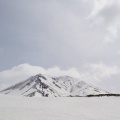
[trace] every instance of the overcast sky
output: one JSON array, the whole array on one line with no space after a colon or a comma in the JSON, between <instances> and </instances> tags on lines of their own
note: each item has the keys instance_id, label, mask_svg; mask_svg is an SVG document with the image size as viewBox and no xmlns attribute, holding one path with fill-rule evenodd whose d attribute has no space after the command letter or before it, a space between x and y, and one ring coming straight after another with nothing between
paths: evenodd
<instances>
[{"instance_id":1,"label":"overcast sky","mask_svg":"<svg viewBox=\"0 0 120 120\"><path fill-rule=\"evenodd\" d=\"M104 89L114 92L119 91L120 85L120 21L120 0L33 0L0 0L0 82L1 86L22 80L32 75L39 73L39 72L52 75L54 70L54 75L70 75L74 77L78 77L89 82L101 87Z\"/></svg>"}]
</instances>

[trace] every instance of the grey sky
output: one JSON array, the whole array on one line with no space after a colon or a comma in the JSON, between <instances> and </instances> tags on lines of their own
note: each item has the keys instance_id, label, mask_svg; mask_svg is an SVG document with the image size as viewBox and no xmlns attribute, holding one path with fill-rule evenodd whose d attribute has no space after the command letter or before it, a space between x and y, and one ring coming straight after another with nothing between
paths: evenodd
<instances>
[{"instance_id":1,"label":"grey sky","mask_svg":"<svg viewBox=\"0 0 120 120\"><path fill-rule=\"evenodd\" d=\"M0 0L0 71L6 70L11 68L14 66L25 63L28 63L32 65L40 66L46 68L50 68L54 66L57 66L64 69L72 68L73 67L79 70L81 70L83 66L89 63L98 63L102 61L109 66L115 66L120 67L120 46L120 39L119 33L120 25L120 4L119 0L57 0L9 0Z\"/></svg>"},{"instance_id":2,"label":"grey sky","mask_svg":"<svg viewBox=\"0 0 120 120\"><path fill-rule=\"evenodd\" d=\"M0 71L22 63L29 63L34 65L38 65L44 67L60 66L64 68L69 67L75 67L79 68L82 64L92 62L96 62L103 61L112 64L119 64L120 55L117 54L119 47L120 42L117 37L116 43L104 44L103 41L104 37L106 36L107 32L103 25L99 26L95 25L91 27L92 22L87 18L91 12L93 8L93 1L89 2L90 1L77 0L73 1L73 0L68 1L60 0L57 1L55 0L48 1L48 0L41 1L43 0L28 1L30 0L22 1L15 0L7 1L1 0L0 3L0 47L2 50L2 54L0 54Z\"/></svg>"}]
</instances>

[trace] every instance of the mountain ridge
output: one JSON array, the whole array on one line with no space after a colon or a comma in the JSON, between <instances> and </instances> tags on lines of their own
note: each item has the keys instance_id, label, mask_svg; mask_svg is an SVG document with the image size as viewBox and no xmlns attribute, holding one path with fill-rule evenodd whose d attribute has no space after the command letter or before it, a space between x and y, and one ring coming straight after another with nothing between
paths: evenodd
<instances>
[{"instance_id":1,"label":"mountain ridge","mask_svg":"<svg viewBox=\"0 0 120 120\"><path fill-rule=\"evenodd\" d=\"M49 97L47 96L55 97L78 96L85 96L90 95L105 94L109 94L109 92L107 92L97 87L92 86L94 85L87 84L86 82L79 80L81 79L71 77L69 76L62 76L56 77L50 76L48 75L38 74L36 75L31 77L26 80L23 81L9 87L1 91L0 92L0 93L14 95L19 95L31 97Z\"/></svg>"}]
</instances>

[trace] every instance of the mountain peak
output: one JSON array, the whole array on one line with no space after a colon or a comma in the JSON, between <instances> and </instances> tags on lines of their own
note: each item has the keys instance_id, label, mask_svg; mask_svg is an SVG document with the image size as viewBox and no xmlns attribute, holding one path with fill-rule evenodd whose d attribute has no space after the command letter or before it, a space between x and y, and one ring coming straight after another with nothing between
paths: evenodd
<instances>
[{"instance_id":1,"label":"mountain peak","mask_svg":"<svg viewBox=\"0 0 120 120\"><path fill-rule=\"evenodd\" d=\"M37 75L31 77L26 80L12 86L2 91L1 92L1 93L13 95L19 95L32 97L34 96L38 97L51 96L57 97L68 96L86 96L92 94L92 95L103 94L108 94L108 92L105 92L105 91L91 85L87 84L87 83L76 78L75 78L68 76L64 76L54 77L46 75L41 74L37 74Z\"/></svg>"}]
</instances>

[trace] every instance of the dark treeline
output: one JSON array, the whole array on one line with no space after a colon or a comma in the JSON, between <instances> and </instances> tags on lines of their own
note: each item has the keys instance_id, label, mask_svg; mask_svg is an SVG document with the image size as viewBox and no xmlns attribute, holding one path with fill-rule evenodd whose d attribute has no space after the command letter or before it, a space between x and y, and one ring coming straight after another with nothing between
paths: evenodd
<instances>
[{"instance_id":1,"label":"dark treeline","mask_svg":"<svg viewBox=\"0 0 120 120\"><path fill-rule=\"evenodd\" d=\"M93 94L85 96L81 96L77 95L73 96L71 95L66 97L102 97L107 96L108 97L112 96L119 97L120 95L120 94L102 94L92 95Z\"/></svg>"},{"instance_id":2,"label":"dark treeline","mask_svg":"<svg viewBox=\"0 0 120 120\"><path fill-rule=\"evenodd\" d=\"M98 97L109 96L107 97L111 96L114 96L119 97L120 95L120 94L99 94L97 95L88 95L85 97Z\"/></svg>"}]
</instances>

